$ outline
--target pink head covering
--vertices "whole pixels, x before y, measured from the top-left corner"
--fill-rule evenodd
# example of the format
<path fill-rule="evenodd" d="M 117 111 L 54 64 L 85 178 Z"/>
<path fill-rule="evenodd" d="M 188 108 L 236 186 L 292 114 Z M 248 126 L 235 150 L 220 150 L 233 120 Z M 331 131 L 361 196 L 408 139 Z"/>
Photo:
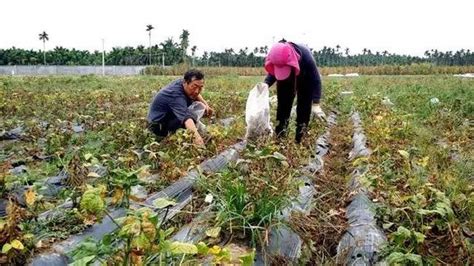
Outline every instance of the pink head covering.
<path fill-rule="evenodd" d="M 300 57 L 290 43 L 277 43 L 271 48 L 266 58 L 264 67 L 266 72 L 276 77 L 277 80 L 284 80 L 288 78 L 291 72 L 291 68 L 295 68 L 295 74 L 299 76 L 300 70 L 298 61 Z"/>

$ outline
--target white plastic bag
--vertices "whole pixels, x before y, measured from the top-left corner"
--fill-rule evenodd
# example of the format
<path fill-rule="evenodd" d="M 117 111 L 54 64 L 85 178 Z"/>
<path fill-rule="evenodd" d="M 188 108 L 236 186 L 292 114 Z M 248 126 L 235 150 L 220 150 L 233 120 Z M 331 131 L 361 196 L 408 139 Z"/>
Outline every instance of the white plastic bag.
<path fill-rule="evenodd" d="M 246 107 L 246 115 L 245 115 L 247 127 L 246 135 L 246 139 L 255 139 L 261 136 L 268 135 L 272 135 L 272 127 L 270 121 L 270 102 L 268 85 L 264 83 L 258 83 L 250 92 L 247 100 Z"/>

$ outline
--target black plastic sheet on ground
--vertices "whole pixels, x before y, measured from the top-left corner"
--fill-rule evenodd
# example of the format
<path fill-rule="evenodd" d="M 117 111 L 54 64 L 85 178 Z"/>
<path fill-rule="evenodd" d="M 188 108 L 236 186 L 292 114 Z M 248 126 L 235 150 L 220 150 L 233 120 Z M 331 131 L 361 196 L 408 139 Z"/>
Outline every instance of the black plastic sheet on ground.
<path fill-rule="evenodd" d="M 66 179 L 67 179 L 68 175 L 67 170 L 63 169 L 55 176 L 48 177 L 45 182 L 43 187 L 41 188 L 40 192 L 44 195 L 49 197 L 53 197 L 57 195 L 60 191 L 64 189 Z M 88 168 L 89 172 L 93 172 L 97 174 L 99 178 L 105 177 L 108 173 L 108 172 L 107 168 L 101 165 L 94 165 Z"/>
<path fill-rule="evenodd" d="M 350 265 L 383 265 L 383 262 L 379 264 L 379 251 L 387 241 L 382 231 L 375 224 L 369 223 L 371 224 L 352 225 L 348 228 L 346 233 L 342 238 L 339 243 L 337 250 L 338 255 L 337 260 L 337 264 Z"/>
<path fill-rule="evenodd" d="M 0 140 L 11 140 L 20 139 L 24 134 L 24 128 L 21 126 L 20 126 L 8 131 L 4 131 L 0 133 Z"/>
<path fill-rule="evenodd" d="M 177 233 L 173 235 L 172 240 L 177 241 L 191 243 L 196 243 L 200 241 L 206 237 L 206 231 L 209 227 L 208 219 L 209 215 L 212 205 L 207 207 L 207 208 L 200 212 L 200 214 L 189 223 L 181 228 Z"/>
<path fill-rule="evenodd" d="M 368 170 L 367 166 L 358 166 L 352 173 L 348 188 L 353 194 L 350 204 L 346 207 L 346 215 L 349 225 L 345 233 L 338 244 L 337 253 L 337 264 L 352 265 L 375 265 L 384 264 L 384 262 L 379 262 L 379 252 L 387 240 L 382 230 L 377 226 L 375 216 L 375 207 L 367 193 L 367 188 L 363 182 L 363 178 Z M 354 112 L 351 117 L 354 126 L 353 143 L 353 148 L 349 155 L 349 160 L 353 160 L 360 157 L 368 157 L 371 153 L 370 149 L 365 145 L 367 140 L 362 127 L 362 123 L 358 112 Z"/>
<path fill-rule="evenodd" d="M 0 197 L 0 217 L 4 217 L 6 214 L 6 208 L 8 204 L 8 200 L 4 199 L 1 199 Z"/>
<path fill-rule="evenodd" d="M 324 165 L 324 160 L 322 159 L 329 151 L 331 147 L 329 142 L 330 136 L 330 129 L 337 124 L 336 120 L 337 116 L 337 113 L 333 111 L 330 114 L 327 119 L 327 129 L 324 134 L 317 138 L 316 142 L 315 153 L 314 157 L 310 160 L 309 164 L 303 168 L 303 172 L 309 175 L 313 175 L 317 173 L 323 169 Z"/>
<path fill-rule="evenodd" d="M 330 141 L 330 130 L 336 123 L 337 113 L 332 111 L 327 120 L 328 126 L 324 134 L 317 138 L 314 158 L 310 162 L 303 170 L 306 175 L 298 177 L 295 181 L 300 183 L 298 195 L 292 199 L 291 205 L 280 212 L 280 218 L 284 221 L 288 221 L 292 212 L 298 212 L 306 215 L 310 215 L 314 195 L 317 192 L 314 186 L 314 181 L 313 175 L 322 170 L 324 163 L 323 157 L 329 152 L 330 148 L 329 139 Z M 258 252 L 255 265 L 267 265 L 266 256 L 273 257 L 275 256 L 283 258 L 295 263 L 301 255 L 301 248 L 303 243 L 299 235 L 284 224 L 280 224 L 275 227 L 271 228 L 268 242 L 268 246 L 264 247 L 262 251 Z"/>
<path fill-rule="evenodd" d="M 293 264 L 300 258 L 301 254 L 301 250 L 303 243 L 301 239 L 298 234 L 294 233 L 288 226 L 284 225 L 279 226 L 271 229 L 269 235 L 269 241 L 267 246 L 262 250 L 257 251 L 254 263 L 255 266 L 271 265 L 271 261 L 272 257 L 277 256 L 284 259 Z"/>
<path fill-rule="evenodd" d="M 48 253 L 42 253 L 33 258 L 31 264 L 35 266 L 47 266 L 51 265 L 58 266 L 63 266 L 70 262 L 66 254 L 76 248 L 81 242 L 90 237 L 96 240 L 102 239 L 107 234 L 111 233 L 117 229 L 117 225 L 107 216 L 99 223 L 95 224 L 80 234 L 74 235 L 65 240 L 55 244 Z M 161 198 L 173 198 L 178 203 L 167 211 L 155 209 L 159 214 L 160 219 L 171 219 L 175 215 L 191 201 L 192 197 L 192 187 L 199 174 L 195 169 L 186 176 L 159 192 L 148 196 L 144 203 L 134 205 L 135 209 L 144 205 L 152 208 L 155 200 Z M 226 166 L 229 162 L 238 158 L 239 153 L 245 146 L 246 142 L 241 142 L 234 145 L 229 149 L 214 157 L 203 162 L 200 166 L 208 171 L 219 170 Z M 123 208 L 112 210 L 111 215 L 115 220 L 126 215 L 127 210 Z M 54 185 L 61 181 L 65 177 L 62 175 L 59 179 L 51 183 Z M 54 215 L 54 213 L 46 213 L 43 218 L 45 219 Z M 70 204 L 67 201 L 64 205 Z"/>

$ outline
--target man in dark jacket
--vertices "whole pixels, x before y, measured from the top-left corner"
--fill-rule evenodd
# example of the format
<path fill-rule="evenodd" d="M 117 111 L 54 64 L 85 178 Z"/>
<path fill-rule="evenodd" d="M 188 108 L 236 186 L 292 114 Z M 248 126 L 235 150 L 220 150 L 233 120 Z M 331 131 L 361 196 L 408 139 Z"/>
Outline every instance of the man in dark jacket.
<path fill-rule="evenodd" d="M 264 82 L 270 87 L 277 81 L 277 118 L 278 124 L 275 129 L 276 136 L 285 136 L 286 134 L 294 98 L 297 95 L 296 119 L 297 123 L 295 138 L 296 142 L 300 143 L 303 136 L 306 132 L 310 119 L 312 113 L 316 116 L 324 120 L 325 116 L 319 105 L 322 87 L 321 82 L 321 78 L 310 50 L 306 46 L 297 44 L 290 42 L 283 41 L 274 45 L 270 50 L 265 61 L 265 69 L 268 74 Z"/>
<path fill-rule="evenodd" d="M 206 114 L 211 115 L 213 111 L 201 95 L 202 90 L 204 86 L 204 77 L 203 73 L 197 70 L 189 70 L 184 75 L 183 79 L 179 79 L 172 82 L 158 92 L 151 103 L 147 119 L 149 123 L 148 129 L 158 136 L 166 136 L 173 133 L 180 128 L 185 128 L 192 132 L 194 136 L 194 143 L 200 145 L 204 144 L 203 140 L 197 129 L 198 117 L 196 112 L 192 112 L 189 108 L 194 102 L 199 102 Z"/>

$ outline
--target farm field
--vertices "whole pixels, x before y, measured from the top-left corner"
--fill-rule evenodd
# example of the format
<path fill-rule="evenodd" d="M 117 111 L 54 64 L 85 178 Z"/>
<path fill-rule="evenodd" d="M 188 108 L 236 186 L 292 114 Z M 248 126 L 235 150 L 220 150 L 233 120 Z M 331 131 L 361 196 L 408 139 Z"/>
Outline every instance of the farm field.
<path fill-rule="evenodd" d="M 126 265 L 223 263 L 258 264 L 330 264 L 351 262 L 351 249 L 345 251 L 342 239 L 353 225 L 348 207 L 361 190 L 371 204 L 371 224 L 380 229 L 382 240 L 376 258 L 391 264 L 474 264 L 474 80 L 445 75 L 417 76 L 397 76 L 323 77 L 323 106 L 329 121 L 312 120 L 308 134 L 300 145 L 294 143 L 295 126 L 291 124 L 289 137 L 279 140 L 269 136 L 254 142 L 245 142 L 245 105 L 249 90 L 264 77 L 222 76 L 207 77 L 203 96 L 216 111 L 213 117 L 203 119 L 207 127 L 205 148 L 193 145 L 191 136 L 184 130 L 159 142 L 146 129 L 146 116 L 151 99 L 158 89 L 177 77 L 173 76 L 107 77 L 86 76 L 42 77 L 0 77 L 0 264 L 19 264 L 50 265 L 54 260 L 75 265 Z M 285 251 L 283 241 L 274 235 L 282 231 L 297 239 L 297 254 Z M 358 149 L 356 136 L 361 133 L 364 149 Z M 351 189 L 355 172 L 358 185 L 356 190 Z M 272 121 L 277 107 L 272 104 Z M 276 95 L 274 87 L 269 92 Z"/>

